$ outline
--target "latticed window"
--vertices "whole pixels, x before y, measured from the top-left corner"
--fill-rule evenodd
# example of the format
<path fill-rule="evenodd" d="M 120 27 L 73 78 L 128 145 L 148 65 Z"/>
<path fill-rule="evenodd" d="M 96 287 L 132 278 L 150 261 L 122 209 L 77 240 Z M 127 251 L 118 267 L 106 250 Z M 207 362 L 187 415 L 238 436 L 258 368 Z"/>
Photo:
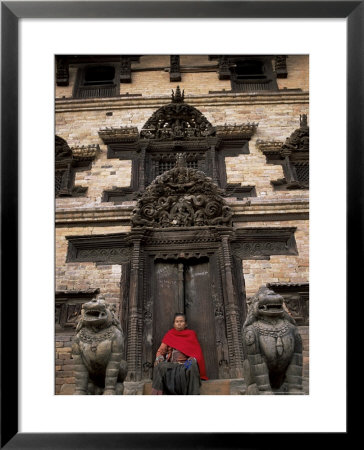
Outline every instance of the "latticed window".
<path fill-rule="evenodd" d="M 74 97 L 81 98 L 88 98 L 111 97 L 118 95 L 119 91 L 119 82 L 117 75 L 117 71 L 114 66 L 104 65 L 99 66 L 92 66 L 79 69 L 78 80 L 76 84 L 76 88 L 74 93 Z"/>
<path fill-rule="evenodd" d="M 166 171 L 170 170 L 175 166 L 175 162 L 173 161 L 159 161 L 157 168 L 157 175 L 160 175 Z"/>
<path fill-rule="evenodd" d="M 175 162 L 174 160 L 172 161 L 159 161 L 157 167 L 157 174 L 155 175 L 160 175 L 164 173 L 166 171 L 173 169 L 175 166 Z M 191 161 L 187 161 L 187 168 L 198 169 L 198 161 L 196 160 L 189 160 Z"/>
<path fill-rule="evenodd" d="M 57 197 L 59 193 L 62 187 L 62 185 L 63 177 L 65 172 L 64 170 L 62 171 L 56 171 L 55 174 L 55 193 Z"/>
<path fill-rule="evenodd" d="M 294 163 L 294 167 L 296 172 L 297 179 L 300 183 L 309 185 L 309 164 L 307 163 Z"/>

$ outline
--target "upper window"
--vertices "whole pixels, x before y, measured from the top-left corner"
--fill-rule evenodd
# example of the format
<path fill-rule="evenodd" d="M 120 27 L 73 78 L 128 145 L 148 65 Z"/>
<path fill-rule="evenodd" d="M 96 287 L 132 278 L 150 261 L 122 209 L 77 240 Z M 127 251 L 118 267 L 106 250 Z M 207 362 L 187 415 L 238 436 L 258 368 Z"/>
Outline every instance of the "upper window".
<path fill-rule="evenodd" d="M 119 95 L 120 80 L 119 80 L 117 67 L 112 65 L 91 65 L 79 69 L 77 81 L 75 86 L 74 97 L 79 98 L 88 98 L 111 97 Z"/>
<path fill-rule="evenodd" d="M 237 61 L 235 69 L 236 78 L 237 80 L 256 79 L 262 79 L 265 77 L 264 72 L 264 66 L 262 61 L 254 60 L 245 60 L 241 61 Z"/>
<path fill-rule="evenodd" d="M 231 80 L 231 92 L 252 92 L 265 90 L 270 91 L 277 91 L 278 87 L 276 79 L 279 77 L 287 76 L 287 72 L 283 72 L 285 68 L 285 57 L 280 57 L 278 67 L 277 64 L 277 57 L 260 55 L 251 55 L 247 56 L 241 55 L 211 55 L 209 59 L 218 61 L 218 74 L 220 80 Z M 273 63 L 275 63 L 275 72 L 273 69 Z"/>
<path fill-rule="evenodd" d="M 232 91 L 239 92 L 246 92 L 266 90 L 278 90 L 276 79 L 276 77 L 273 72 L 272 59 L 267 57 L 229 57 L 231 77 L 230 75 Z"/>

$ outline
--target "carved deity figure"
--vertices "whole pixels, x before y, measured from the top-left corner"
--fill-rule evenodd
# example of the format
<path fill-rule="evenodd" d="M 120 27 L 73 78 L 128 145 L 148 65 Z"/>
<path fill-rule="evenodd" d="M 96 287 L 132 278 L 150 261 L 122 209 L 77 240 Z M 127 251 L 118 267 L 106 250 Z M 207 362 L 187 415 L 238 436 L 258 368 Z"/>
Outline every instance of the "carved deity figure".
<path fill-rule="evenodd" d="M 124 344 L 124 335 L 119 321 L 103 298 L 99 297 L 83 305 L 80 320 L 76 329 L 76 336 L 73 343 L 72 351 L 75 367 L 75 376 L 76 380 L 75 395 L 122 395 L 124 388 L 123 382 L 126 376 L 127 370 L 127 363 L 123 360 Z"/>
<path fill-rule="evenodd" d="M 248 395 L 297 394 L 303 394 L 302 387 L 302 341 L 294 320 L 283 308 L 283 297 L 264 286 L 262 286 L 251 300 L 250 308 L 245 322 L 243 326 L 243 345 L 245 357 L 244 364 L 244 375 Z"/>

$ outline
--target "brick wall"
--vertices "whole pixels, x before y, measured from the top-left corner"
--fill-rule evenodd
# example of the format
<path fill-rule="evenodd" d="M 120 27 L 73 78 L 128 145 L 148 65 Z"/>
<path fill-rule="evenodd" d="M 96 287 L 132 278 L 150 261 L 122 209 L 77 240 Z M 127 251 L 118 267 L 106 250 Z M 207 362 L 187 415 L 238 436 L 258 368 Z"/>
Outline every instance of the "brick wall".
<path fill-rule="evenodd" d="M 57 333 L 55 339 L 55 368 L 56 372 L 55 379 L 55 394 L 72 394 L 75 386 L 74 368 L 73 361 L 71 357 L 72 342 L 74 331 L 67 333 Z"/>
<path fill-rule="evenodd" d="M 170 60 L 169 56 L 163 55 L 156 56 L 150 55 L 140 57 L 140 63 L 132 62 L 132 83 L 122 83 L 120 86 L 120 94 L 141 94 L 144 96 L 164 95 L 166 87 L 170 88 L 174 88 L 178 85 L 191 95 L 200 94 L 207 94 L 211 91 L 231 90 L 231 85 L 230 80 L 219 80 L 216 65 L 217 67 L 217 61 L 209 61 L 208 56 L 200 55 L 181 55 L 180 59 L 180 63 L 182 70 L 193 70 L 193 72 L 181 72 L 181 82 L 170 82 L 169 72 L 164 69 L 169 69 L 170 65 Z M 287 60 L 287 65 L 288 77 L 285 79 L 279 78 L 277 81 L 279 89 L 297 89 L 308 90 L 308 55 L 288 55 Z M 72 97 L 73 88 L 76 80 L 77 66 L 71 65 L 69 71 L 69 86 L 57 87 L 56 92 L 56 97 L 60 98 L 64 97 L 68 98 Z M 151 70 L 156 68 L 160 70 Z M 145 71 L 141 69 L 150 69 Z"/>
<path fill-rule="evenodd" d="M 257 130 L 249 143 L 250 153 L 226 158 L 227 182 L 255 186 L 257 197 L 251 199 L 252 205 L 261 203 L 261 209 L 271 207 L 284 208 L 291 202 L 301 202 L 308 205 L 309 195 L 307 190 L 275 191 L 270 181 L 284 177 L 281 166 L 266 164 L 266 158 L 257 146 L 257 140 L 273 140 L 284 141 L 299 125 L 299 115 L 309 113 L 308 92 L 308 56 L 298 56 L 290 55 L 287 59 L 288 79 L 278 79 L 279 92 L 255 94 L 209 94 L 209 91 L 231 90 L 230 80 L 219 80 L 216 70 L 207 71 L 217 63 L 208 60 L 207 56 L 181 55 L 182 67 L 204 66 L 203 71 L 182 73 L 182 82 L 169 82 L 169 73 L 162 68 L 169 67 L 169 56 L 142 56 L 139 63 L 133 63 L 132 84 L 121 84 L 120 93 L 142 94 L 142 97 L 127 97 L 83 100 L 71 99 L 77 68 L 70 66 L 70 86 L 56 88 L 56 134 L 66 140 L 70 147 L 99 144 L 100 150 L 89 170 L 76 172 L 75 185 L 89 188 L 85 197 L 56 199 L 56 210 L 58 214 L 76 211 L 114 212 L 115 208 L 112 203 L 102 203 L 103 190 L 129 186 L 131 177 L 131 160 L 107 159 L 107 147 L 99 137 L 98 130 L 107 127 L 136 127 L 140 130 L 153 113 L 160 107 L 169 103 L 171 99 L 171 91 L 178 85 L 185 90 L 185 101 L 201 111 L 213 126 L 233 123 L 259 122 Z M 131 227 L 125 222 L 96 220 L 81 225 L 72 219 L 58 222 L 56 229 L 56 291 L 79 291 L 99 289 L 108 302 L 117 304 L 120 298 L 121 265 L 97 265 L 93 263 L 66 263 L 67 247 L 66 236 L 73 236 L 127 232 Z M 243 273 L 247 296 L 253 295 L 261 285 L 274 282 L 300 283 L 309 281 L 309 225 L 307 219 L 288 219 L 283 220 L 264 220 L 249 222 L 237 222 L 234 227 L 296 227 L 295 239 L 299 255 L 283 256 L 273 256 L 268 260 L 243 260 Z M 71 347 L 72 333 L 61 332 L 56 334 L 56 394 L 71 394 L 74 384 Z M 308 388 L 309 351 L 308 346 L 308 327 L 300 327 L 304 348 L 304 372 L 306 393 Z M 131 206 L 134 202 L 124 202 L 121 208 Z M 145 71 L 140 69 L 157 68 L 163 69 Z M 289 91 L 300 88 L 303 92 Z"/>

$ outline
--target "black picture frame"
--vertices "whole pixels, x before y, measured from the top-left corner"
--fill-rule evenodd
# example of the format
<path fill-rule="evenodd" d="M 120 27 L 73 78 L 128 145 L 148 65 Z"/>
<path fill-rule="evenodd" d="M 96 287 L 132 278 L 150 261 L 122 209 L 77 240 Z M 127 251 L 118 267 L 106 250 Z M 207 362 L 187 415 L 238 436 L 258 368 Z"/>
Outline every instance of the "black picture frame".
<path fill-rule="evenodd" d="M 1 448 L 12 449 L 130 449 L 149 448 L 153 449 L 174 448 L 209 449 L 274 447 L 307 446 L 312 439 L 316 444 L 328 442 L 326 433 L 305 433 L 299 436 L 288 433 L 125 433 L 18 433 L 18 324 L 12 318 L 17 317 L 18 310 L 18 171 L 18 23 L 20 18 L 238 18 L 347 18 L 347 72 L 348 76 L 347 99 L 347 303 L 348 310 L 349 299 L 356 292 L 360 292 L 359 283 L 363 273 L 362 253 L 363 205 L 363 184 L 361 175 L 363 171 L 364 127 L 363 107 L 364 103 L 364 1 L 199 1 L 186 3 L 182 1 L 156 1 L 77 2 L 19 1 L 1 2 L 1 232 Z M 336 445 L 347 444 L 352 435 L 349 408 L 347 433 L 333 433 Z M 349 338 L 347 361 L 353 360 Z"/>

